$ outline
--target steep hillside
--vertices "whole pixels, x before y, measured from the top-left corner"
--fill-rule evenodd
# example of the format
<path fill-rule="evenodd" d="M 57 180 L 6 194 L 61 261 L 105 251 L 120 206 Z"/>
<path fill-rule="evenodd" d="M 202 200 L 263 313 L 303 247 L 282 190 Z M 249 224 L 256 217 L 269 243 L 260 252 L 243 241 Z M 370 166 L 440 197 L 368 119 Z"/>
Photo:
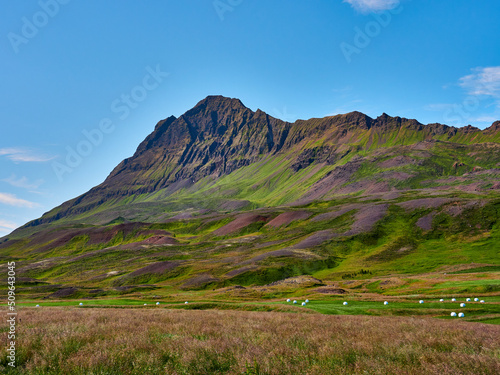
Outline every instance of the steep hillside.
<path fill-rule="evenodd" d="M 350 286 L 356 290 L 403 293 L 426 286 L 451 293 L 455 288 L 442 272 L 463 272 L 468 281 L 467 270 L 483 269 L 487 276 L 482 281 L 465 285 L 464 290 L 493 293 L 500 291 L 497 281 L 500 239 L 500 121 L 483 131 L 470 126 L 459 129 L 439 124 L 422 125 L 418 121 L 383 114 L 375 120 L 359 112 L 287 123 L 259 111 L 253 112 L 236 99 L 215 96 L 206 98 L 179 118 L 171 117 L 159 122 L 152 133 L 141 143 L 133 156 L 120 163 L 102 184 L 54 209 L 0 240 L 0 259 L 17 261 L 21 292 L 36 297 L 94 296 L 166 291 L 203 290 L 282 283 L 287 278 L 308 275 L 323 280 L 307 279 L 310 287 L 352 279 L 367 280 Z M 412 275 L 436 274 L 433 284 L 415 283 Z M 238 287 L 237 292 L 249 296 L 255 292 Z"/>
<path fill-rule="evenodd" d="M 140 144 L 135 154 L 118 165 L 104 182 L 81 196 L 67 202 L 27 225 L 31 227 L 60 220 L 64 222 L 106 223 L 121 216 L 129 220 L 163 220 L 164 213 L 194 208 L 219 209 L 223 211 L 304 202 L 346 194 L 370 194 L 410 188 L 415 189 L 427 187 L 432 179 L 460 177 L 460 185 L 482 182 L 478 188 L 487 186 L 489 178 L 484 169 L 496 173 L 500 138 L 499 121 L 483 131 L 470 126 L 459 129 L 439 124 L 423 125 L 416 121 L 384 114 L 375 119 L 358 112 L 318 119 L 299 120 L 292 124 L 274 118 L 259 110 L 253 112 L 236 99 L 214 96 L 203 100 L 179 118 L 171 117 L 159 122 L 152 133 Z M 482 172 L 481 178 L 476 173 L 480 168 Z"/>

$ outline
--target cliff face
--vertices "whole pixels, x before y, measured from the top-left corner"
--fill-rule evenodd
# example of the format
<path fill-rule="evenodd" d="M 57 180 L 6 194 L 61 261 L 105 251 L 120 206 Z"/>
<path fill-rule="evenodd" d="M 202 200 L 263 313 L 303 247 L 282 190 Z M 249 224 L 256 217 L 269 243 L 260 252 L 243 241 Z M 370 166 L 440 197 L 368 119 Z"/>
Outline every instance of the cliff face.
<path fill-rule="evenodd" d="M 178 118 L 170 117 L 158 123 L 155 129 L 139 146 L 135 154 L 118 165 L 102 185 L 110 187 L 118 183 L 129 187 L 130 192 L 151 192 L 184 180 L 196 181 L 208 175 L 218 176 L 228 174 L 238 168 L 251 164 L 266 154 L 271 154 L 280 150 L 283 145 L 289 124 L 271 117 L 259 110 L 254 112 L 247 108 L 238 100 L 218 96 L 205 98 L 193 108 Z"/>
<path fill-rule="evenodd" d="M 499 142 L 500 121 L 483 131 L 470 126 L 459 129 L 440 124 L 424 125 L 415 120 L 389 116 L 385 113 L 375 119 L 359 112 L 321 118 L 299 120 L 292 124 L 272 117 L 260 110 L 254 112 L 243 105 L 240 100 L 210 95 L 178 118 L 171 116 L 159 122 L 152 133 L 139 145 L 134 155 L 121 162 L 102 183 L 81 196 L 67 202 L 29 224 L 35 225 L 90 211 L 106 202 L 118 202 L 124 198 L 161 191 L 168 195 L 189 187 L 206 177 L 216 179 L 262 160 L 285 154 L 291 171 L 296 172 L 313 164 L 333 165 L 350 153 L 362 152 L 367 153 L 382 148 L 412 145 L 427 141 L 443 141 L 461 144 Z"/>

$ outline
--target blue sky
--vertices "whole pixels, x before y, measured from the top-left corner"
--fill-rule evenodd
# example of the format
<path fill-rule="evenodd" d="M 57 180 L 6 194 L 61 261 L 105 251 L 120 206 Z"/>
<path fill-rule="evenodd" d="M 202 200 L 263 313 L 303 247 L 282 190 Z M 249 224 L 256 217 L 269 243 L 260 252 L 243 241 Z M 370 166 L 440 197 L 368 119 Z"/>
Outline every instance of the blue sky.
<path fill-rule="evenodd" d="M 0 3 L 0 122 L 0 236 L 100 183 L 121 160 L 132 155 L 136 147 L 153 129 L 156 122 L 172 114 L 179 116 L 207 95 L 216 94 L 238 98 L 253 111 L 259 108 L 274 116 L 290 121 L 358 110 L 375 117 L 383 113 L 416 119 L 423 123 L 439 122 L 455 126 L 473 125 L 484 129 L 500 116 L 500 2 L 496 0 L 314 0 L 248 0 L 118 1 L 42 0 L 38 1 L 4 1 Z"/>

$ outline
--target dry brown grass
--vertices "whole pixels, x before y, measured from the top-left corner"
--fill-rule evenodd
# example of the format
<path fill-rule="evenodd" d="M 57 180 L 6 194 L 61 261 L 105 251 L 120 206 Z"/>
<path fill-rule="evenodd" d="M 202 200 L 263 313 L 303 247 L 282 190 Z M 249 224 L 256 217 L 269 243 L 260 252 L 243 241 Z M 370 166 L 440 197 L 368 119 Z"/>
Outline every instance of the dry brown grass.
<path fill-rule="evenodd" d="M 23 308 L 19 314 L 22 320 L 18 325 L 18 357 L 22 363 L 13 374 L 251 374 L 454 374 L 500 374 L 500 327 L 466 322 L 396 317 L 341 316 L 233 311 L 202 311 L 155 309 L 117 309 L 55 308 Z M 6 333 L 2 332 L 2 344 L 7 341 Z"/>

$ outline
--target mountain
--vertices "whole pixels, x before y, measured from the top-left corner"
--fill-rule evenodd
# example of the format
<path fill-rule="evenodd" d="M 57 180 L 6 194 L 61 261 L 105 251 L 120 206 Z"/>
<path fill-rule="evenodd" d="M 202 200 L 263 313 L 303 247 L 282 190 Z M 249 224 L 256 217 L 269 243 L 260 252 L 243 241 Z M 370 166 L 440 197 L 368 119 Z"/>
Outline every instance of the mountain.
<path fill-rule="evenodd" d="M 141 143 L 132 157 L 124 160 L 115 168 L 104 182 L 81 196 L 69 201 L 47 213 L 43 217 L 28 224 L 34 226 L 59 220 L 86 218 L 92 211 L 106 203 L 107 207 L 121 205 L 126 199 L 127 205 L 155 201 L 164 203 L 181 191 L 197 198 L 210 187 L 219 187 L 196 199 L 198 204 L 205 205 L 208 199 L 223 195 L 222 200 L 233 198 L 241 202 L 235 205 L 240 208 L 247 202 L 253 203 L 253 207 L 289 203 L 299 199 L 317 199 L 336 192 L 323 186 L 325 176 L 347 170 L 350 175 L 366 164 L 391 158 L 392 153 L 406 153 L 407 157 L 396 162 L 399 168 L 411 170 L 426 159 L 431 159 L 447 150 L 448 171 L 455 163 L 464 165 L 456 173 L 471 171 L 476 167 L 488 169 L 498 166 L 488 159 L 488 154 L 497 147 L 500 136 L 497 123 L 483 131 L 470 126 L 459 129 L 439 124 L 423 125 L 416 121 L 384 114 L 375 119 L 358 112 L 318 119 L 299 120 L 292 124 L 272 117 L 259 110 L 254 112 L 244 106 L 240 100 L 210 95 L 177 119 L 173 116 L 159 122 L 152 133 Z M 278 159 L 277 170 L 290 174 L 286 179 L 294 181 L 294 173 L 314 166 L 319 171 L 298 186 L 286 187 L 289 194 L 278 199 L 250 199 L 255 193 L 236 191 L 223 178 L 238 170 L 247 171 L 242 168 L 261 163 L 259 168 L 275 164 Z M 261 190 L 269 181 L 275 170 L 252 184 L 253 190 Z M 351 193 L 363 190 L 346 181 Z M 404 176 L 411 180 L 421 179 L 421 170 L 413 176 Z M 393 186 L 388 185 L 376 189 L 390 191 Z M 115 219 L 107 215 L 96 222 Z M 214 207 L 218 206 L 220 199 L 215 199 Z M 440 173 L 429 171 L 432 177 Z M 250 181 L 253 176 L 241 176 Z M 136 219 L 133 213 L 128 219 Z"/>
<path fill-rule="evenodd" d="M 108 293 L 117 288 L 144 283 L 190 288 L 219 287 L 240 283 L 246 285 L 278 281 L 289 276 L 320 273 L 332 278 L 366 267 L 380 273 L 398 270 L 406 263 L 418 264 L 417 269 L 432 270 L 439 266 L 466 263 L 477 255 L 462 236 L 471 235 L 476 249 L 481 247 L 480 260 L 489 265 L 497 248 L 500 186 L 500 120 L 484 130 L 470 126 L 459 128 L 438 124 L 424 125 L 415 120 L 383 114 L 375 119 L 359 112 L 289 123 L 272 117 L 260 110 L 252 111 L 239 100 L 210 95 L 178 118 L 171 116 L 157 123 L 153 131 L 138 147 L 134 155 L 117 165 L 104 182 L 78 197 L 66 202 L 0 240 L 0 255 L 3 260 L 14 259 L 21 264 L 21 273 L 28 284 L 61 285 L 74 293 L 81 288 L 101 287 Z M 434 261 L 427 265 L 416 255 L 431 248 L 437 241 L 443 244 Z M 459 254 L 456 258 L 448 259 L 450 237 Z"/>

